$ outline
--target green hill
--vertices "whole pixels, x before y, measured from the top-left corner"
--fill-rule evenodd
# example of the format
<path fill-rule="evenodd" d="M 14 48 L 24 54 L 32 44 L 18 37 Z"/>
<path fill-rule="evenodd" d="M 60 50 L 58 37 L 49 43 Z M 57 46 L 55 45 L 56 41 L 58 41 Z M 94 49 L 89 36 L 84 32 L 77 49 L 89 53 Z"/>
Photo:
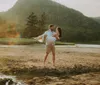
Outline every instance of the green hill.
<path fill-rule="evenodd" d="M 95 41 L 100 40 L 100 37 L 97 36 L 100 36 L 100 24 L 91 18 L 85 16 L 81 13 L 80 12 L 70 8 L 64 6 L 51 0 L 18 0 L 16 4 L 9 10 L 2 15 L 3 16 L 9 20 L 11 20 L 23 26 L 25 26 L 26 19 L 29 15 L 32 11 L 33 12 L 37 15 L 39 16 L 40 15 L 44 12 L 46 13 L 47 17 L 47 23 L 50 24 L 52 23 L 58 25 L 62 27 L 63 31 L 63 35 L 62 40 L 65 41 L 76 41 L 74 42 L 78 41 L 80 42 Z M 20 29 L 22 29 L 21 27 Z"/>

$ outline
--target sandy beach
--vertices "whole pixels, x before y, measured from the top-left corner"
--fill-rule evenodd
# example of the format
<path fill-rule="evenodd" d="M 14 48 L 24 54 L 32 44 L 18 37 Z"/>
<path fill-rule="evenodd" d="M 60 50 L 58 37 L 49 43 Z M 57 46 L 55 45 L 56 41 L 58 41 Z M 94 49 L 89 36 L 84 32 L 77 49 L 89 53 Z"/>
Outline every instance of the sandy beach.
<path fill-rule="evenodd" d="M 50 54 L 48 58 L 46 63 L 46 67 L 44 69 L 43 62 L 43 61 L 45 53 L 45 46 L 43 45 L 32 45 L 28 46 L 7 46 L 9 47 L 4 46 L 0 47 L 0 64 L 1 68 L 0 69 L 2 73 L 10 74 L 11 75 L 15 75 L 20 79 L 22 80 L 29 85 L 100 85 L 100 48 L 82 47 L 68 47 L 56 46 L 56 65 L 55 69 L 52 65 L 52 55 Z"/>

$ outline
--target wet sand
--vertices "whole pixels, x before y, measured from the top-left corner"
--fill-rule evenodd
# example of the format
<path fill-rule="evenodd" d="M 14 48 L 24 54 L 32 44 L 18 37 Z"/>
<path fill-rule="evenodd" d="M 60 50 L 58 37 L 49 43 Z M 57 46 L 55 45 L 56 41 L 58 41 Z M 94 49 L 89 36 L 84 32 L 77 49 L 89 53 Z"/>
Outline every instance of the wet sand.
<path fill-rule="evenodd" d="M 15 67 L 18 68 L 24 67 L 29 69 L 34 67 L 37 68 L 44 70 L 43 61 L 45 53 L 45 46 L 43 45 L 33 45 L 29 46 L 20 46 L 16 47 L 12 46 L 6 47 L 0 47 L 0 66 L 3 68 L 0 68 L 0 69 L 4 71 L 5 70 L 10 69 Z M 46 67 L 45 68 L 50 69 L 59 69 L 61 70 L 63 68 L 73 68 L 76 64 L 76 66 L 78 65 L 90 67 L 93 66 L 97 66 L 97 69 L 100 65 L 100 48 L 78 47 L 62 47 L 56 46 L 56 67 L 54 68 L 52 65 L 52 55 L 50 54 L 48 58 L 46 63 Z M 68 77 L 61 78 L 59 78 L 63 76 L 52 76 L 48 74 L 49 75 L 38 77 L 40 76 L 37 76 L 31 75 L 31 77 L 27 75 L 26 74 L 21 77 L 20 78 L 27 83 L 29 84 L 27 85 L 100 85 L 100 70 L 97 70 L 97 72 L 91 71 L 84 73 L 86 72 L 81 73 L 77 75 L 77 73 Z M 3 62 L 4 60 L 8 62 Z M 80 69 L 81 71 L 81 68 Z"/>

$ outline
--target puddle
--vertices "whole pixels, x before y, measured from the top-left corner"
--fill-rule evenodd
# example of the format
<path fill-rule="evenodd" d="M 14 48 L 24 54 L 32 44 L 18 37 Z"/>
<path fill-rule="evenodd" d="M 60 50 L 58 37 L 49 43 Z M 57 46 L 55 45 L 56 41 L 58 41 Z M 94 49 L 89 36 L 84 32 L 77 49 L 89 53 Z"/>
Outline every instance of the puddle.
<path fill-rule="evenodd" d="M 16 78 L 16 76 L 11 76 L 5 75 L 0 73 L 0 85 L 28 85 L 23 82 L 24 81 L 18 80 Z"/>

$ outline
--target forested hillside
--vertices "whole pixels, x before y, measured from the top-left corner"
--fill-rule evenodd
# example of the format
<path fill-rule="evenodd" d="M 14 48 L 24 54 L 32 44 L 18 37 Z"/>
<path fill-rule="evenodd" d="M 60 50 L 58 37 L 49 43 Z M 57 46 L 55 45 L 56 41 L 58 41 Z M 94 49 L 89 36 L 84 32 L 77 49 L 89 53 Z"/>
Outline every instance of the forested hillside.
<path fill-rule="evenodd" d="M 46 15 L 46 19 L 47 25 L 50 24 L 55 24 L 61 27 L 63 31 L 63 35 L 62 40 L 65 41 L 87 42 L 90 41 L 96 41 L 100 40 L 100 24 L 91 18 L 85 16 L 81 13 L 80 12 L 70 8 L 64 6 L 51 0 L 18 0 L 16 4 L 9 10 L 2 15 L 0 15 L 4 17 L 8 20 L 10 20 L 16 22 L 20 27 L 18 28 L 22 29 L 26 28 L 25 27 L 26 20 L 29 15 L 33 12 L 38 16 L 39 19 L 40 17 L 40 16 L 44 11 Z"/>

